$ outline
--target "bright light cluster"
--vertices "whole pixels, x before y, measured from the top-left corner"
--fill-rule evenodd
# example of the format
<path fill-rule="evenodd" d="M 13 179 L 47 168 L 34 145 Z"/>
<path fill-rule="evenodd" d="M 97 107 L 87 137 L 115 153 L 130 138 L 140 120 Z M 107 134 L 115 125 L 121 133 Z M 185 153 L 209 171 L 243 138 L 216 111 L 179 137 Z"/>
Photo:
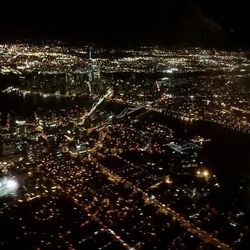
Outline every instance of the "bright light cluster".
<path fill-rule="evenodd" d="M 14 179 L 6 178 L 2 178 L 0 181 L 0 197 L 3 196 L 9 195 L 14 193 L 17 189 L 18 188 L 18 184 L 16 180 Z"/>

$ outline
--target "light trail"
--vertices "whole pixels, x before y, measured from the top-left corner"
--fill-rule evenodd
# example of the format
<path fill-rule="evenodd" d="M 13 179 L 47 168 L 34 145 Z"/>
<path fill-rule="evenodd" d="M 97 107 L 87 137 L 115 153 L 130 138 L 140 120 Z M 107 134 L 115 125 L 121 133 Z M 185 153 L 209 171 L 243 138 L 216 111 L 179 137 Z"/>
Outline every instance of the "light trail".
<path fill-rule="evenodd" d="M 145 107 L 143 104 L 139 104 L 141 105 L 132 108 L 128 107 L 130 108 L 125 108 L 120 114 L 115 117 L 119 119 L 126 117 L 124 116 L 126 116 L 131 114 L 137 111 L 138 110 L 139 110 Z"/>
<path fill-rule="evenodd" d="M 234 110 L 241 112 L 245 114 L 250 114 L 250 111 L 246 109 L 242 109 L 237 107 L 231 106 L 231 109 Z"/>
<path fill-rule="evenodd" d="M 97 103 L 93 104 L 93 105 L 90 111 L 86 114 L 80 118 L 83 121 L 79 124 L 83 125 L 85 121 L 85 119 L 93 114 L 98 106 L 107 98 L 112 96 L 113 94 L 113 90 L 111 89 L 109 89 L 105 95 L 99 99 Z"/>
<path fill-rule="evenodd" d="M 156 86 L 159 93 L 161 91 L 160 87 L 160 83 L 159 85 L 158 81 L 156 81 Z"/>
<path fill-rule="evenodd" d="M 116 116 L 118 119 L 122 118 L 122 116 L 123 118 L 126 113 L 128 109 L 128 107 L 126 107 L 120 114 Z"/>
<path fill-rule="evenodd" d="M 88 82 L 87 81 L 88 88 L 90 93 L 92 94 L 92 88 L 90 83 Z"/>

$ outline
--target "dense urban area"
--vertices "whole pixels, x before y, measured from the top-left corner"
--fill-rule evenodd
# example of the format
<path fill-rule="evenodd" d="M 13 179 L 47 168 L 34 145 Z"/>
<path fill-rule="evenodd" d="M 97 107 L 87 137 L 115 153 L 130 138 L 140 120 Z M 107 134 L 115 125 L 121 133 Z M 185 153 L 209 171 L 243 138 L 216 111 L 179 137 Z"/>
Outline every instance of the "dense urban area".
<path fill-rule="evenodd" d="M 217 203 L 219 194 L 223 188 L 223 178 L 216 168 L 210 167 L 204 160 L 203 150 L 214 140 L 197 133 L 183 137 L 166 121 L 173 120 L 188 125 L 203 123 L 248 138 L 250 133 L 250 111 L 249 107 L 250 79 L 250 55 L 243 51 L 232 52 L 200 49 L 167 49 L 156 47 L 142 47 L 135 49 L 108 49 L 86 46 L 67 46 L 59 42 L 54 44 L 34 45 L 21 43 L 0 45 L 0 202 L 0 249 L 7 249 L 52 249 L 212 249 L 248 249 L 250 242 L 249 214 L 250 206 L 243 198 L 250 193 L 250 173 L 239 180 L 229 207 Z M 245 162 L 250 163 L 248 155 Z"/>

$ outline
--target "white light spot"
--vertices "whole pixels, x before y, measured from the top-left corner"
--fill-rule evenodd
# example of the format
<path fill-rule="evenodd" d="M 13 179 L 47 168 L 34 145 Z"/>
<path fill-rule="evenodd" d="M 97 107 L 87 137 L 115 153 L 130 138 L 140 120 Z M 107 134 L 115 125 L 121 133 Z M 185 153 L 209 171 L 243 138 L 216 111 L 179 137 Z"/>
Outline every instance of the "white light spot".
<path fill-rule="evenodd" d="M 0 179 L 0 197 L 13 194 L 16 190 L 18 188 L 18 184 L 16 180 L 14 179 L 7 178 L 4 178 Z"/>

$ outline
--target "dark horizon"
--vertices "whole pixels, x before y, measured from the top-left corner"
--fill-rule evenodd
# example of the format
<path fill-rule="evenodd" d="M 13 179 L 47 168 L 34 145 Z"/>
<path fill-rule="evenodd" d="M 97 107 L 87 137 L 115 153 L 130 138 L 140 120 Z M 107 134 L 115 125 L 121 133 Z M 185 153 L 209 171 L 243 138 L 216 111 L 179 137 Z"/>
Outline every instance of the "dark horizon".
<path fill-rule="evenodd" d="M 132 45 L 137 44 L 145 44 L 173 46 L 192 46 L 229 48 L 230 47 L 249 47 L 250 37 L 250 30 L 248 29 L 250 22 L 246 9 L 242 0 L 234 4 L 230 4 L 225 1 L 205 3 L 200 0 L 164 0 L 146 3 L 139 0 L 134 3 L 130 0 L 119 4 L 114 2 L 104 3 L 96 1 L 88 2 L 82 6 L 73 2 L 67 4 L 49 5 L 39 3 L 35 6 L 28 4 L 18 4 L 4 9 L 11 9 L 11 14 L 7 11 L 5 15 L 1 16 L 0 35 L 2 41 L 11 41 L 28 39 L 33 41 L 50 40 L 58 40 L 74 42 L 94 42 L 106 44 Z"/>

